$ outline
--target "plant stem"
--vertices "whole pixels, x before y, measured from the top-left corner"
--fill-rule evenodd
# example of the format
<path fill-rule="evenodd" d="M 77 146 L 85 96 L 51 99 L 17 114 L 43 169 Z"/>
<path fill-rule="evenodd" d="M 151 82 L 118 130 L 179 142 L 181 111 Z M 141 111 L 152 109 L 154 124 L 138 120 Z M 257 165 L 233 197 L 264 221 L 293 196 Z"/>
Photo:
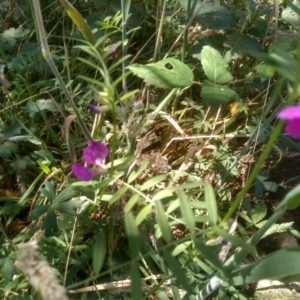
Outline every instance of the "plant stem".
<path fill-rule="evenodd" d="M 79 125 L 83 133 L 89 141 L 92 139 L 89 131 L 84 123 L 83 123 L 78 110 L 71 95 L 66 86 L 51 56 L 50 49 L 48 44 L 42 16 L 41 11 L 39 0 L 33 0 L 34 11 L 35 15 L 36 23 L 36 29 L 39 35 L 42 53 L 43 56 L 47 62 L 61 87 L 65 94 L 76 115 Z"/>

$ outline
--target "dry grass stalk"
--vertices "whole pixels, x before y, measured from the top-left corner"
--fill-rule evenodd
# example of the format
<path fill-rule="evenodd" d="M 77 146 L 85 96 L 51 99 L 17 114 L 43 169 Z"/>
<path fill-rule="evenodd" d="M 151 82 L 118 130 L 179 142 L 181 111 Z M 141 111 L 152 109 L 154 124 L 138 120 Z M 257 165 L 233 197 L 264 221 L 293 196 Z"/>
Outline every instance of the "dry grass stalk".
<path fill-rule="evenodd" d="M 60 285 L 52 269 L 49 265 L 45 258 L 38 252 L 38 248 L 37 241 L 30 241 L 30 242 L 17 245 L 19 250 L 17 255 L 18 265 L 22 272 L 29 277 L 29 281 L 32 286 L 39 292 L 44 300 L 68 300 L 65 288 Z"/>

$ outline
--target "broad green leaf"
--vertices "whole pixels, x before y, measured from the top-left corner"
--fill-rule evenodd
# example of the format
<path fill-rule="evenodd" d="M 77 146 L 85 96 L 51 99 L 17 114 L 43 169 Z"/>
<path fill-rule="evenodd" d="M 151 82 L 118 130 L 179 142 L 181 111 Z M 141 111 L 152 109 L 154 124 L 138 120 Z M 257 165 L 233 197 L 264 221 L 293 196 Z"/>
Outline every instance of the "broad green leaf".
<path fill-rule="evenodd" d="M 273 76 L 275 72 L 274 68 L 269 65 L 263 63 L 256 66 L 255 69 L 261 78 L 261 82 L 263 82 L 268 79 L 272 77 L 274 77 Z"/>
<path fill-rule="evenodd" d="M 219 260 L 218 256 L 214 250 L 213 250 L 214 248 L 210 246 L 205 245 L 205 244 L 198 240 L 195 240 L 194 243 L 195 243 L 195 247 L 200 251 L 205 259 L 212 264 L 215 268 L 219 270 L 223 270 L 223 263 Z"/>
<path fill-rule="evenodd" d="M 207 207 L 207 211 L 210 222 L 214 225 L 216 225 L 218 221 L 218 212 L 217 205 L 213 188 L 212 187 L 210 184 L 206 184 L 204 190 L 205 196 L 205 200 Z"/>
<path fill-rule="evenodd" d="M 254 224 L 256 224 L 263 220 L 267 213 L 267 208 L 265 204 L 266 203 L 260 202 L 258 204 L 257 202 L 253 208 L 250 213 L 251 217 L 252 220 Z"/>
<path fill-rule="evenodd" d="M 156 215 L 157 221 L 163 237 L 167 242 L 171 242 L 172 240 L 172 235 L 169 224 L 168 223 L 168 219 L 164 211 L 164 209 L 159 199 L 155 202 L 156 210 Z"/>
<path fill-rule="evenodd" d="M 194 19 L 206 28 L 215 29 L 220 29 L 231 28 L 235 27 L 235 21 L 232 13 L 223 5 L 218 5 L 216 1 L 208 1 L 198 0 L 194 2 L 195 4 L 195 8 L 192 14 L 198 12 Z M 193 3 L 188 0 L 179 0 L 180 3 L 185 10 L 187 10 L 189 6 Z"/>
<path fill-rule="evenodd" d="M 195 224 L 194 215 L 192 210 L 191 209 L 189 204 L 187 195 L 185 194 L 180 190 L 178 192 L 178 196 L 180 203 L 180 207 L 183 219 L 185 221 L 190 233 L 192 233 L 194 232 Z"/>
<path fill-rule="evenodd" d="M 104 262 L 106 251 L 106 237 L 105 232 L 106 231 L 102 230 L 96 235 L 96 240 L 93 251 L 93 269 L 95 273 L 96 274 L 98 274 L 100 272 Z"/>
<path fill-rule="evenodd" d="M 134 300 L 138 300 L 143 299 L 143 296 L 140 276 L 139 269 L 136 262 L 134 260 L 131 265 L 130 275 L 131 283 L 131 299 Z"/>
<path fill-rule="evenodd" d="M 125 207 L 124 211 L 127 212 L 129 212 L 137 202 L 139 200 L 140 196 L 139 194 L 134 194 L 128 201 L 125 206 Z"/>
<path fill-rule="evenodd" d="M 13 280 L 13 276 L 15 275 L 15 270 L 11 260 L 7 259 L 3 259 L 1 262 L 1 268 L 2 280 L 4 280 L 5 285 L 6 284 Z"/>
<path fill-rule="evenodd" d="M 88 42 L 92 45 L 93 45 L 97 42 L 96 41 L 91 30 L 86 22 L 80 14 L 71 4 L 71 3 L 66 0 L 60 0 L 66 11 L 72 20 L 81 32 L 85 38 L 87 42 Z"/>
<path fill-rule="evenodd" d="M 146 206 L 138 213 L 138 214 L 136 218 L 136 224 L 138 225 L 140 224 L 145 220 L 152 209 L 152 205 L 150 204 Z"/>
<path fill-rule="evenodd" d="M 178 60 L 173 58 L 168 58 L 158 62 L 145 65 L 135 64 L 128 67 L 134 74 L 141 78 L 147 83 L 155 86 L 161 88 L 183 88 L 187 87 L 191 85 L 194 78 L 193 73 L 189 67 Z"/>
<path fill-rule="evenodd" d="M 11 155 L 16 152 L 18 148 L 17 144 L 11 141 L 5 141 L 2 145 L 1 143 L 0 152 L 0 157 L 6 159 L 10 158 Z"/>
<path fill-rule="evenodd" d="M 234 100 L 238 99 L 238 96 L 235 91 L 225 86 L 213 84 L 207 81 L 204 81 L 204 82 L 201 89 L 201 96 L 206 103 L 211 106 L 217 106 L 221 105 L 226 104 L 231 101 Z"/>
<path fill-rule="evenodd" d="M 128 189 L 128 187 L 124 186 L 123 187 L 118 190 L 118 191 L 113 194 L 109 200 L 109 204 L 111 205 L 120 199 L 123 195 Z"/>
<path fill-rule="evenodd" d="M 256 197 L 261 197 L 263 192 L 266 191 L 276 192 L 277 190 L 277 185 L 275 182 L 271 181 L 267 181 L 267 180 L 269 177 L 270 176 L 266 173 L 262 173 L 264 174 L 258 175 L 256 176 L 255 185 L 255 193 Z"/>
<path fill-rule="evenodd" d="M 44 110 L 48 110 L 52 112 L 57 112 L 57 108 L 52 99 L 46 99 L 48 100 L 40 99 L 42 100 L 38 100 L 35 102 L 31 101 L 27 102 L 26 107 L 25 105 L 24 109 L 29 115 L 29 116 L 33 118 L 39 115 L 40 115 L 40 111 Z"/>
<path fill-rule="evenodd" d="M 149 179 L 141 186 L 140 190 L 142 191 L 150 189 L 152 187 L 158 183 L 159 183 L 165 180 L 166 178 L 166 176 L 164 175 L 160 175 L 153 177 Z"/>
<path fill-rule="evenodd" d="M 127 212 L 125 215 L 125 223 L 126 233 L 129 240 L 129 247 L 131 251 L 132 255 L 133 258 L 137 258 L 139 256 L 140 248 L 140 235 L 133 215 L 131 212 Z"/>
<path fill-rule="evenodd" d="M 219 53 L 218 51 L 213 48 L 209 46 L 204 46 L 201 52 L 201 63 L 204 71 L 208 79 L 214 83 L 219 84 L 225 84 L 230 82 L 233 78 L 229 71 L 228 70 L 228 64 Z"/>
<path fill-rule="evenodd" d="M 295 29 L 298 25 L 299 21 L 299 16 L 300 2 L 299 0 L 295 0 L 291 3 L 288 3 L 288 5 L 282 12 L 282 18 L 285 22 L 290 23 Z"/>
<path fill-rule="evenodd" d="M 231 283 L 235 285 L 243 285 L 249 283 L 258 281 L 262 279 L 272 279 L 284 281 L 286 277 L 287 278 L 291 276 L 297 276 L 299 282 L 300 278 L 300 246 L 295 248 L 283 249 L 275 252 L 266 256 L 266 257 L 259 261 L 249 265 L 236 268 L 229 277 Z"/>

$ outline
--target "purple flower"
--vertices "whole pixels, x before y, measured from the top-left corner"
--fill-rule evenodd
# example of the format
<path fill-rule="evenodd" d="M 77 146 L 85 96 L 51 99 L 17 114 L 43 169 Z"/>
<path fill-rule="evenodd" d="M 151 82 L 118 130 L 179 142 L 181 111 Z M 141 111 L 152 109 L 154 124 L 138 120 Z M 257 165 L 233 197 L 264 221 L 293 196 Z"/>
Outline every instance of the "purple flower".
<path fill-rule="evenodd" d="M 287 122 L 285 129 L 286 133 L 293 138 L 298 139 L 300 139 L 300 105 L 294 105 L 285 108 L 278 113 L 277 117 L 280 119 L 286 120 Z"/>
<path fill-rule="evenodd" d="M 89 104 L 88 106 L 92 112 L 96 114 L 100 114 L 101 112 L 100 107 L 92 104 Z"/>
<path fill-rule="evenodd" d="M 75 163 L 71 166 L 71 170 L 78 179 L 84 181 L 89 181 L 99 174 L 107 170 L 105 164 L 105 160 L 109 153 L 109 150 L 106 145 L 100 142 L 95 141 L 91 140 L 88 145 L 83 151 L 82 157 L 85 163 L 90 164 L 97 167 L 94 169 L 90 169 L 83 166 L 77 163 Z"/>
<path fill-rule="evenodd" d="M 71 169 L 75 176 L 80 180 L 85 181 L 89 181 L 93 179 L 97 174 L 97 171 L 95 170 L 91 170 L 87 168 L 86 168 L 80 164 L 76 163 L 74 163 L 71 167 Z"/>

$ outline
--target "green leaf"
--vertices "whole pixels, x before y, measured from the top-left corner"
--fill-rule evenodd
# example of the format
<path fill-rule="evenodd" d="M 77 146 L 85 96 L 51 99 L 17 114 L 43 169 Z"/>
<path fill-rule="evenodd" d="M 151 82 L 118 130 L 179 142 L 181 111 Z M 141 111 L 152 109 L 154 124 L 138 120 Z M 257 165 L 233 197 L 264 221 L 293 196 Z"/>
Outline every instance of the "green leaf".
<path fill-rule="evenodd" d="M 49 209 L 43 224 L 43 227 L 45 231 L 45 236 L 47 237 L 52 235 L 58 231 L 58 227 L 56 214 L 54 210 L 50 208 Z"/>
<path fill-rule="evenodd" d="M 125 206 L 125 207 L 124 211 L 127 212 L 129 212 L 133 207 L 139 199 L 140 197 L 140 195 L 138 194 L 134 194 L 128 201 Z"/>
<path fill-rule="evenodd" d="M 41 188 L 40 191 L 47 199 L 48 197 L 48 200 L 51 204 L 55 198 L 55 191 L 53 186 L 52 183 L 51 183 L 47 180 L 46 179 L 44 186 L 44 188 Z"/>
<path fill-rule="evenodd" d="M 266 203 L 260 202 L 258 203 L 256 203 L 252 210 L 251 209 L 250 215 L 254 225 L 258 224 L 261 220 L 263 220 L 267 213 L 267 208 L 265 204 Z"/>
<path fill-rule="evenodd" d="M 148 167 L 149 161 L 145 161 L 141 163 L 137 170 L 133 170 L 128 178 L 127 183 L 129 183 L 129 184 L 135 180 L 138 176 L 140 176 L 143 171 Z"/>
<path fill-rule="evenodd" d="M 194 78 L 193 73 L 189 67 L 178 60 L 173 58 L 168 58 L 158 62 L 145 65 L 135 64 L 128 67 L 133 73 L 143 79 L 147 83 L 155 86 L 161 88 L 183 88 L 187 87 L 191 85 Z"/>
<path fill-rule="evenodd" d="M 178 192 L 178 196 L 180 204 L 181 214 L 182 212 L 183 220 L 185 221 L 190 232 L 191 233 L 195 232 L 194 231 L 195 225 L 194 215 L 192 210 L 191 209 L 189 204 L 187 195 L 185 195 L 180 189 Z"/>
<path fill-rule="evenodd" d="M 228 70 L 228 64 L 219 53 L 219 52 L 210 46 L 204 46 L 201 52 L 201 61 L 203 69 L 208 79 L 214 83 L 221 84 L 225 84 L 230 82 L 233 78 L 229 71 Z"/>
<path fill-rule="evenodd" d="M 57 112 L 58 109 L 57 108 L 53 100 L 51 99 L 46 99 L 48 100 L 42 99 L 41 99 L 34 102 L 31 101 L 27 102 L 27 103 L 24 109 L 29 115 L 30 117 L 34 117 L 40 114 L 40 111 L 47 110 L 53 112 Z"/>
<path fill-rule="evenodd" d="M 213 188 L 212 187 L 210 184 L 206 184 L 204 190 L 205 196 L 205 200 L 207 207 L 207 211 L 210 222 L 214 225 L 216 225 L 218 221 L 218 212 L 217 205 Z"/>
<path fill-rule="evenodd" d="M 300 1 L 298 0 L 294 0 L 293 3 L 288 3 L 288 5 L 282 12 L 282 18 L 285 22 L 290 23 L 295 29 L 298 25 L 299 19 L 299 15 Z"/>
<path fill-rule="evenodd" d="M 35 220 L 37 219 L 48 211 L 50 207 L 50 205 L 41 205 L 43 206 L 39 206 L 32 210 L 29 215 L 29 219 L 31 220 Z"/>
<path fill-rule="evenodd" d="M 76 188 L 73 187 L 75 186 L 69 185 L 61 191 L 55 198 L 54 201 L 55 203 L 60 202 L 71 199 L 72 198 L 76 196 L 77 196 L 78 192 L 77 192 Z"/>
<path fill-rule="evenodd" d="M 136 224 L 134 218 L 133 214 L 130 212 L 129 212 L 125 214 L 125 223 L 126 233 L 129 240 L 129 246 L 131 250 L 132 256 L 133 258 L 137 258 L 139 256 L 140 248 L 140 235 Z"/>
<path fill-rule="evenodd" d="M 106 235 L 104 230 L 99 231 L 96 236 L 96 241 L 93 250 L 93 269 L 96 275 L 97 274 L 100 272 L 103 265 L 106 253 Z"/>
<path fill-rule="evenodd" d="M 174 257 L 185 251 L 193 242 L 191 241 L 188 241 L 184 242 L 176 246 L 174 250 L 173 250 L 171 254 L 172 254 L 173 258 Z"/>
<path fill-rule="evenodd" d="M 62 213 L 73 215 L 76 215 L 76 210 L 83 205 L 81 200 L 77 198 L 67 202 L 59 202 L 52 205 L 51 207 L 56 210 Z"/>
<path fill-rule="evenodd" d="M 169 267 L 176 278 L 176 281 L 182 286 L 183 286 L 186 291 L 190 291 L 190 284 L 189 284 L 185 274 L 187 273 L 182 269 L 182 268 L 177 259 L 172 256 L 168 251 L 164 251 L 163 254 L 168 266 Z"/>
<path fill-rule="evenodd" d="M 264 61 L 267 64 L 273 68 L 279 73 L 285 77 L 292 82 L 294 81 L 296 72 L 296 62 L 295 60 L 290 54 L 279 47 L 274 47 L 276 51 L 276 53 L 268 54 L 257 52 L 253 52 L 253 56 L 254 56 L 260 60 Z"/>
<path fill-rule="evenodd" d="M 12 280 L 15 273 L 14 267 L 12 263 L 9 259 L 3 259 L 1 263 L 1 269 L 2 281 L 3 279 L 5 284 L 9 283 Z"/>
<path fill-rule="evenodd" d="M 66 0 L 60 0 L 66 11 L 72 20 L 81 32 L 86 40 L 86 41 L 92 45 L 95 45 L 96 41 L 91 30 L 86 22 L 77 10 Z"/>
<path fill-rule="evenodd" d="M 222 271 L 223 269 L 223 263 L 219 260 L 218 256 L 213 249 L 214 249 L 213 247 L 205 245 L 205 244 L 197 240 L 195 240 L 195 246 L 201 253 L 205 259 L 209 262 L 217 269 Z"/>
<path fill-rule="evenodd" d="M 136 224 L 138 225 L 142 223 L 146 218 L 152 209 L 152 205 L 150 204 L 146 206 L 138 213 L 138 214 L 136 218 Z"/>
<path fill-rule="evenodd" d="M 201 96 L 205 102 L 209 105 L 213 106 L 217 106 L 221 105 L 226 104 L 231 101 L 234 100 L 238 99 L 238 96 L 235 91 L 225 86 L 217 85 L 213 84 L 208 81 L 204 81 L 204 82 L 201 89 Z"/>
<path fill-rule="evenodd" d="M 243 285 L 249 283 L 258 281 L 264 279 L 270 279 L 284 281 L 285 278 L 292 276 L 297 276 L 299 282 L 300 278 L 300 246 L 295 248 L 283 249 L 270 254 L 263 259 L 259 261 L 249 265 L 236 268 L 230 275 L 230 282 L 234 285 Z"/>
<path fill-rule="evenodd" d="M 263 63 L 256 66 L 255 69 L 261 78 L 261 82 L 263 82 L 268 79 L 272 77 L 274 77 L 273 76 L 275 72 L 274 68 L 269 65 Z"/>
<path fill-rule="evenodd" d="M 159 175 L 154 177 L 153 177 L 148 180 L 141 186 L 140 191 L 148 190 L 149 189 L 158 183 L 159 183 L 165 180 L 166 178 L 166 176 L 164 175 Z"/>
<path fill-rule="evenodd" d="M 157 221 L 163 237 L 167 242 L 171 242 L 172 240 L 172 235 L 169 224 L 168 223 L 168 219 L 164 211 L 164 209 L 160 201 L 161 200 L 156 200 L 155 204 L 156 208 L 156 215 Z"/>
<path fill-rule="evenodd" d="M 160 200 L 171 196 L 173 195 L 173 193 L 177 191 L 177 188 L 175 187 L 169 187 L 167 188 L 166 188 L 162 190 L 160 190 L 154 195 L 152 200 L 155 202 L 156 200 Z"/>
<path fill-rule="evenodd" d="M 6 159 L 10 158 L 11 155 L 17 151 L 18 147 L 14 142 L 10 141 L 5 141 L 2 145 L 1 143 L 0 152 L 0 157 Z"/>
<path fill-rule="evenodd" d="M 120 199 L 120 197 L 122 197 L 124 193 L 128 190 L 128 187 L 124 186 L 123 187 L 113 194 L 109 200 L 109 204 L 111 205 Z"/>
<path fill-rule="evenodd" d="M 255 193 L 256 197 L 261 197 L 263 192 L 266 191 L 276 192 L 277 190 L 277 185 L 275 182 L 271 181 L 267 181 L 267 180 L 269 177 L 270 176 L 266 173 L 264 173 L 264 174 L 256 176 L 255 185 Z"/>
<path fill-rule="evenodd" d="M 19 157 L 21 156 L 16 156 L 16 157 L 10 164 L 14 169 L 16 171 L 21 171 L 25 170 L 28 166 L 33 165 L 33 161 L 31 160 L 29 156 Z"/>
<path fill-rule="evenodd" d="M 131 265 L 130 275 L 131 281 L 131 299 L 134 300 L 138 300 L 143 299 L 142 289 L 139 271 L 138 267 L 136 262 L 134 260 Z"/>
<path fill-rule="evenodd" d="M 276 211 L 277 211 L 288 209 L 294 209 L 298 207 L 300 203 L 300 184 L 298 185 L 288 193 L 276 209 Z"/>

